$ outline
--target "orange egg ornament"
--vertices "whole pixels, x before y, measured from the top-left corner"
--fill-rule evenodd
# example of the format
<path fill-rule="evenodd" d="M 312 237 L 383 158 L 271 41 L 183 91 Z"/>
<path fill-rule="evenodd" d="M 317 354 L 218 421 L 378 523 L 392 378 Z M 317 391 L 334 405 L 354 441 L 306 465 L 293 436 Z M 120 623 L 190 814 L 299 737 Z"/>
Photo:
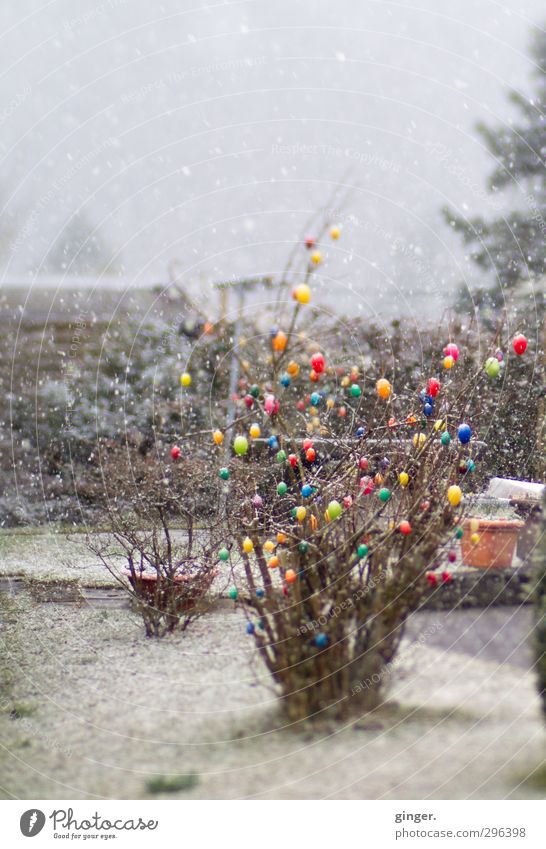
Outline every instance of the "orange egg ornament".
<path fill-rule="evenodd" d="M 272 343 L 273 350 L 276 352 L 283 352 L 286 348 L 288 340 L 286 334 L 282 331 L 278 331 L 273 338 Z"/>
<path fill-rule="evenodd" d="M 392 387 L 389 381 L 384 378 L 380 378 L 376 384 L 376 390 L 378 395 L 381 399 L 386 400 L 390 397 L 392 391 Z"/>

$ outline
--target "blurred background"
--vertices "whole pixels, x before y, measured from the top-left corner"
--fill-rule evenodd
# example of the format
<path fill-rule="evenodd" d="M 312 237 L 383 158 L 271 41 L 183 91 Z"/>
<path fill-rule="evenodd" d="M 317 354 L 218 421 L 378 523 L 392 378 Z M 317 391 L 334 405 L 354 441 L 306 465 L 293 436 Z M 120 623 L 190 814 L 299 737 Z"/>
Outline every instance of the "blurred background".
<path fill-rule="evenodd" d="M 349 187 L 348 197 L 336 216 L 344 226 L 343 240 L 330 249 L 321 282 L 326 297 L 335 288 L 335 303 L 367 313 L 436 315 L 461 281 L 472 287 L 482 276 L 440 213 L 447 203 L 461 216 L 491 215 L 525 202 L 515 186 L 501 197 L 487 191 L 486 181 L 492 158 L 475 126 L 480 120 L 505 129 L 517 118 L 517 107 L 507 101 L 508 88 L 530 94 L 538 62 L 529 52 L 533 29 L 545 15 L 542 0 L 462 1 L 446 6 L 433 0 L 389 2 L 343 0 L 333 3 L 292 0 L 207 3 L 185 0 L 149 4 L 141 0 L 59 0 L 38 6 L 33 0 L 5 0 L 1 22 L 0 135 L 1 277 L 4 287 L 97 286 L 100 290 L 146 287 L 169 279 L 169 268 L 195 293 L 203 294 L 213 281 L 239 275 L 279 273 L 293 242 L 311 214 L 328 205 L 336 183 Z"/>

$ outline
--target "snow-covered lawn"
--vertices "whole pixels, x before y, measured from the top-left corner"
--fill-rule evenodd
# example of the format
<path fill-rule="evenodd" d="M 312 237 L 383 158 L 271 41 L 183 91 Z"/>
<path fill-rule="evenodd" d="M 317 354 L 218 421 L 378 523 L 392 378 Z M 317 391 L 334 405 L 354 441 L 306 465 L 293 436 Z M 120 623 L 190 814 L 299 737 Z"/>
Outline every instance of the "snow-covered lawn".
<path fill-rule="evenodd" d="M 345 725 L 325 725 L 316 729 L 284 727 L 268 677 L 256 659 L 251 641 L 245 637 L 243 616 L 226 608 L 198 620 L 185 635 L 175 635 L 160 641 L 145 639 L 140 621 L 127 609 L 108 609 L 62 604 L 35 604 L 25 592 L 2 602 L 0 675 L 6 677 L 0 722 L 0 782 L 5 798 L 139 798 L 148 796 L 147 781 L 158 775 L 196 774 L 198 778 L 192 789 L 177 794 L 189 798 L 428 798 L 540 798 L 544 792 L 522 782 L 539 764 L 545 736 L 527 645 L 531 625 L 530 608 L 419 614 L 411 622 L 409 636 L 389 677 L 388 703 L 374 714 Z"/>

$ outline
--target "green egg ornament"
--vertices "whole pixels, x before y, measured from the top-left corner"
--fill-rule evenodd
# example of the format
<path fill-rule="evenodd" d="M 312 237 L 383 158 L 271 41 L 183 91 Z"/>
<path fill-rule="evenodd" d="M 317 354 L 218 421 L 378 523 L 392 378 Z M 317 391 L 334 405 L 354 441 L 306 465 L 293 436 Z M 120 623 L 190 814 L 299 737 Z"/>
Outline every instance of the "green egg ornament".
<path fill-rule="evenodd" d="M 235 453 L 239 456 L 245 455 L 248 451 L 249 444 L 247 439 L 245 436 L 239 435 L 234 439 L 233 446 Z"/>
<path fill-rule="evenodd" d="M 501 369 L 501 365 L 499 361 L 496 357 L 491 357 L 486 360 L 485 366 L 485 370 L 489 378 L 493 379 L 497 377 Z"/>
<path fill-rule="evenodd" d="M 442 445 L 446 446 L 450 444 L 451 440 L 450 434 L 446 431 L 442 433 L 441 440 Z"/>
<path fill-rule="evenodd" d="M 282 463 L 286 461 L 287 457 L 286 452 L 282 449 L 278 451 L 276 456 L 277 462 Z"/>
<path fill-rule="evenodd" d="M 353 383 L 350 388 L 350 394 L 352 397 L 357 398 L 361 396 L 362 392 L 361 387 L 357 384 Z"/>
<path fill-rule="evenodd" d="M 222 480 L 226 481 L 230 478 L 230 473 L 228 468 L 221 468 L 219 472 L 219 476 Z"/>
<path fill-rule="evenodd" d="M 283 481 L 279 482 L 279 483 L 277 487 L 277 491 L 280 496 L 284 496 L 286 493 L 288 488 L 286 483 Z"/>
<path fill-rule="evenodd" d="M 388 501 L 391 495 L 390 490 L 387 488 L 381 488 L 379 491 L 379 497 L 382 502 L 385 503 Z"/>
<path fill-rule="evenodd" d="M 302 554 L 306 554 L 308 550 L 308 543 L 305 541 L 303 541 L 299 543 L 298 549 L 301 555 Z"/>
<path fill-rule="evenodd" d="M 340 503 L 336 500 L 332 500 L 328 505 L 327 512 L 328 510 L 328 515 L 331 520 L 334 520 L 340 516 L 342 512 L 342 507 Z"/>
<path fill-rule="evenodd" d="M 219 559 L 224 562 L 228 560 L 229 558 L 229 552 L 227 548 L 224 547 L 219 550 L 218 555 Z"/>
<path fill-rule="evenodd" d="M 367 555 L 368 551 L 369 550 L 367 545 L 363 544 L 361 544 L 360 546 L 359 544 L 357 551 L 358 557 L 362 559 L 363 558 Z"/>
<path fill-rule="evenodd" d="M 229 597 L 229 598 L 233 600 L 237 600 L 238 596 L 238 591 L 236 587 L 231 587 L 228 593 Z"/>

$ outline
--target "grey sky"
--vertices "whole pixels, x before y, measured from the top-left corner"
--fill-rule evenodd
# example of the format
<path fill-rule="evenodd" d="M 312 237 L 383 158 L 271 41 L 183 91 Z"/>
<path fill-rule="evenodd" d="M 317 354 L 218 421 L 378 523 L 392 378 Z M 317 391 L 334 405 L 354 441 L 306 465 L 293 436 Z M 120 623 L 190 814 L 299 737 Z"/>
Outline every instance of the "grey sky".
<path fill-rule="evenodd" d="M 332 188 L 344 175 L 355 188 L 351 201 L 340 213 L 344 238 L 329 249 L 320 284 L 347 308 L 355 297 L 360 308 L 432 309 L 463 276 L 476 279 L 458 241 L 444 225 L 438 210 L 447 201 L 466 214 L 494 210 L 483 186 L 491 163 L 474 128 L 476 121 L 505 122 L 516 115 L 505 99 L 509 86 L 531 93 L 530 27 L 546 19 L 542 0 L 501 3 L 479 0 L 401 2 L 264 0 L 208 4 L 192 0 L 170 0 L 157 4 L 136 0 L 53 0 L 49 2 L 3 0 L 1 22 L 0 125 L 3 283 L 52 271 L 43 260 L 73 214 L 80 210 L 85 237 L 94 229 L 103 248 L 116 257 L 117 272 L 124 281 L 142 283 L 165 278 L 168 262 L 176 258 L 185 280 L 196 289 L 220 277 L 278 270 L 308 214 L 325 203 Z"/>

